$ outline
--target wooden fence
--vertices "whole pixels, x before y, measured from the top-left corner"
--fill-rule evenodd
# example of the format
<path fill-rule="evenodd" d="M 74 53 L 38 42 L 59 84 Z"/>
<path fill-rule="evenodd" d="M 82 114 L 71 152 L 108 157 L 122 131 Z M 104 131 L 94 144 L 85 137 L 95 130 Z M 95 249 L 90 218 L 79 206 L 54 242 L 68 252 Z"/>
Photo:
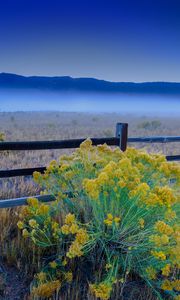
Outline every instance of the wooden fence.
<path fill-rule="evenodd" d="M 180 142 L 180 136 L 164 136 L 142 137 L 128 137 L 128 123 L 117 123 L 116 126 L 115 136 L 108 138 L 91 138 L 93 145 L 99 145 L 105 143 L 111 146 L 118 146 L 122 151 L 126 151 L 127 143 L 159 143 Z M 14 142 L 0 142 L 0 151 L 10 151 L 33 150 L 58 149 L 67 149 L 78 148 L 85 139 L 71 139 L 67 140 L 45 141 L 36 141 Z M 0 170 L 0 178 L 14 177 L 19 176 L 26 176 L 33 175 L 33 172 L 36 171 L 43 173 L 46 169 L 46 167 L 38 167 L 34 168 L 28 168 L 8 170 Z M 5 208 L 19 206 L 27 204 L 28 197 L 0 200 L 0 208 Z M 39 201 L 46 202 L 53 201 L 54 197 L 51 195 L 36 195 L 35 197 L 39 199 Z M 180 155 L 170 155 L 165 157 L 169 161 L 180 161 Z"/>

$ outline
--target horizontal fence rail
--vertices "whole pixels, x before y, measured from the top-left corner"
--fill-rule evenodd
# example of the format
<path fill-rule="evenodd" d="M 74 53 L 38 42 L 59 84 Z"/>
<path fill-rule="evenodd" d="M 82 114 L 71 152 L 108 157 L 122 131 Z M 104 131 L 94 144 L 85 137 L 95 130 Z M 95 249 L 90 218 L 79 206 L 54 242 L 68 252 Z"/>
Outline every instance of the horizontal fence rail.
<path fill-rule="evenodd" d="M 127 140 L 128 142 L 133 143 L 139 142 L 146 143 L 159 143 L 180 142 L 180 136 L 154 136 L 150 137 L 129 137 Z"/>
<path fill-rule="evenodd" d="M 128 137 L 128 123 L 117 123 L 116 128 L 116 132 L 115 137 L 95 138 L 91 138 L 93 145 L 99 145 L 105 143 L 110 146 L 119 146 L 122 151 L 126 151 L 127 143 L 159 143 L 180 142 L 180 136 L 163 136 L 141 137 Z M 82 142 L 86 140 L 86 138 L 81 139 L 60 140 L 50 141 L 35 141 L 13 142 L 0 142 L 0 151 L 38 150 L 59 149 L 67 149 L 78 148 Z M 44 173 L 47 167 L 36 167 L 34 168 L 27 168 L 8 170 L 0 170 L 0 178 L 12 177 L 21 176 L 31 176 L 36 171 Z M 30 197 L 24 197 L 20 198 L 0 200 L 0 208 L 6 208 L 19 206 L 27 204 L 27 199 Z M 56 199 L 51 195 L 36 195 L 35 197 L 40 201 L 45 202 L 50 202 Z M 180 155 L 168 155 L 166 157 L 167 161 L 180 161 Z"/>
<path fill-rule="evenodd" d="M 77 139 L 49 141 L 35 141 L 13 142 L 0 142 L 0 151 L 29 150 L 38 150 L 59 149 L 67 149 L 78 148 L 82 142 L 86 140 L 85 138 L 81 139 Z M 132 143 L 140 143 L 138 142 L 147 143 L 159 143 L 180 142 L 180 136 L 165 136 L 163 137 L 131 137 L 127 138 L 127 142 Z M 111 137 L 107 138 L 106 137 L 104 138 L 90 138 L 92 141 L 93 145 L 97 145 L 106 143 L 107 145 L 112 146 L 119 146 L 119 138 L 115 137 Z"/>
<path fill-rule="evenodd" d="M 82 142 L 86 140 L 86 138 L 82 138 L 84 139 L 77 139 L 50 141 L 39 141 L 11 142 L 1 142 L 0 145 L 0 151 L 11 150 L 38 150 L 59 149 L 67 149 L 78 148 Z M 120 145 L 119 144 L 119 140 L 115 137 L 112 137 L 108 138 L 91 138 L 93 145 L 98 145 L 106 143 L 107 144 L 111 146 L 115 145 L 116 146 Z"/>
<path fill-rule="evenodd" d="M 14 177 L 23 176 L 32 176 L 35 171 L 42 173 L 46 170 L 46 167 L 35 167 L 33 168 L 24 168 L 18 169 L 4 170 L 0 170 L 0 178 Z"/>
<path fill-rule="evenodd" d="M 20 197 L 22 198 L 8 199 L 4 200 L 0 200 L 0 208 L 10 208 L 20 206 L 27 205 L 27 202 L 28 198 L 33 198 L 31 197 Z M 40 202 L 50 202 L 55 200 L 55 197 L 51 195 L 37 195 L 32 197 L 35 198 L 33 197 L 37 198 Z"/>
<path fill-rule="evenodd" d="M 166 156 L 167 161 L 180 161 L 180 155 L 168 155 L 170 156 Z"/>

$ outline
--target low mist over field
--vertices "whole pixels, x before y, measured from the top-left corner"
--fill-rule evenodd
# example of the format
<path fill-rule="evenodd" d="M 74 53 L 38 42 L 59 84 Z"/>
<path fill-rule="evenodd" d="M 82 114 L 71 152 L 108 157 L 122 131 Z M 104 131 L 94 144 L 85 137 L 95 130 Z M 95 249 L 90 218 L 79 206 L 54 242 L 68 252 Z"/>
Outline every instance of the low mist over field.
<path fill-rule="evenodd" d="M 132 94 L 134 95 L 122 94 L 118 94 L 114 95 L 89 93 L 88 94 L 68 93 L 58 93 L 30 91 L 26 92 L 10 91 L 11 92 L 4 91 L 0 91 L 0 112 L 7 111 L 55 111 L 92 112 L 96 113 L 107 112 L 116 112 L 125 114 L 128 113 L 141 115 L 143 114 L 147 115 L 166 116 L 170 114 L 176 116 L 180 115 L 180 98 L 176 96 L 144 95 Z"/>
<path fill-rule="evenodd" d="M 37 77 L 39 76 L 28 77 L 12 74 L 0 73 L 0 111 L 41 111 L 92 112 L 96 113 L 109 112 L 116 112 L 124 114 L 128 113 L 142 115 L 142 114 L 149 115 L 166 116 L 170 115 L 178 116 L 180 113 L 180 83 L 159 82 L 131 83 L 125 82 L 110 82 L 102 80 L 98 80 L 93 78 L 72 78 L 67 76 L 63 77 Z"/>

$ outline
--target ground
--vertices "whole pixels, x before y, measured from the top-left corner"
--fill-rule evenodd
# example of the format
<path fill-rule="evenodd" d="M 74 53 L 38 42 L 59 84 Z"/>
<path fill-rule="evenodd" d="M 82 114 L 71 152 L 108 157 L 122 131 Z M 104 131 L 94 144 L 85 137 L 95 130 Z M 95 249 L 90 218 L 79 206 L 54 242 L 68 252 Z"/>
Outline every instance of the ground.
<path fill-rule="evenodd" d="M 0 265 L 0 300 L 24 300 L 28 298 L 24 296 L 28 293 L 29 289 L 27 279 L 23 277 L 21 272 L 14 266 L 10 266 L 4 262 L 1 262 Z"/>

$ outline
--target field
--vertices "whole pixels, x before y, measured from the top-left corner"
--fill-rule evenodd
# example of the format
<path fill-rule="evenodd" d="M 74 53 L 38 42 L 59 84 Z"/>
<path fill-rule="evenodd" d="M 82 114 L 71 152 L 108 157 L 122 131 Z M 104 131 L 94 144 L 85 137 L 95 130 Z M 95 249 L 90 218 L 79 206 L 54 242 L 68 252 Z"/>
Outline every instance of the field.
<path fill-rule="evenodd" d="M 115 127 L 117 122 L 127 122 L 129 125 L 129 137 L 146 136 L 161 136 L 166 135 L 173 136 L 180 135 L 180 124 L 179 119 L 158 117 L 152 118 L 143 116 L 139 117 L 130 115 L 108 114 L 61 113 L 57 112 L 30 112 L 26 113 L 20 112 L 14 113 L 0 113 L 0 132 L 5 133 L 5 141 L 48 140 L 94 137 L 109 137 L 115 135 Z M 31 244 L 24 242 L 17 231 L 16 224 L 18 220 L 18 209 L 12 210 L 7 210 L 3 209 L 0 213 L 1 222 L 0 227 L 1 232 L 0 243 L 0 247 L 1 253 L 0 258 L 0 299 L 25 299 L 26 290 L 33 274 L 37 271 L 37 263 L 41 264 L 38 259 L 42 255 L 33 245 L 33 250 L 30 254 Z M 0 169 L 6 169 L 36 167 L 48 165 L 50 161 L 57 160 L 64 153 L 71 153 L 73 150 L 46 150 L 42 151 L 14 151 L 1 153 Z M 23 196 L 32 196 L 38 194 L 40 190 L 39 186 L 29 176 L 9 179 L 0 179 L 0 199 L 13 198 Z M 147 299 L 141 290 L 145 289 L 145 294 L 148 294 L 148 299 L 158 299 L 148 288 L 132 280 L 125 290 L 123 298 L 115 297 L 111 299 Z M 148 152 L 155 153 L 162 153 L 166 155 L 180 154 L 179 143 L 168 143 L 166 144 L 133 144 L 133 147 L 140 148 L 145 148 Z M 64 296 L 61 298 L 52 298 L 55 299 L 80 300 L 80 291 L 75 294 L 77 288 L 76 284 L 69 292 L 71 296 Z M 1 274 L 3 267 L 7 275 L 5 279 Z M 3 298 L 4 289 L 7 293 L 5 298 Z M 14 284 L 15 290 L 12 289 L 11 280 Z M 23 280 L 23 274 L 26 274 L 27 279 Z M 96 299 L 89 296 L 87 299 Z M 22 295 L 19 294 L 21 289 Z"/>
<path fill-rule="evenodd" d="M 51 140 L 77 138 L 96 137 L 105 137 L 114 136 L 115 132 L 115 127 L 117 122 L 127 122 L 129 125 L 129 137 L 137 136 L 180 135 L 180 123 L 178 118 L 161 118 L 137 117 L 129 115 L 109 114 L 94 115 L 90 114 L 49 112 L 45 113 L 24 113 L 19 112 L 15 113 L 0 113 L 0 132 L 4 132 L 6 141 L 45 140 Z M 56 159 L 62 154 L 66 152 L 71 152 L 68 150 L 45 150 L 43 151 L 17 151 L 6 153 L 1 153 L 0 169 L 7 169 L 46 166 L 51 160 Z M 0 193 L 0 198 L 3 199 L 22 196 L 33 195 L 37 193 L 37 189 L 29 178 L 25 178 L 8 179 L 0 180 L 0 184 L 1 188 Z M 131 146 L 138 147 L 145 147 L 149 151 L 162 153 L 166 155 L 179 154 L 179 143 L 168 143 L 166 144 L 136 144 Z"/>

